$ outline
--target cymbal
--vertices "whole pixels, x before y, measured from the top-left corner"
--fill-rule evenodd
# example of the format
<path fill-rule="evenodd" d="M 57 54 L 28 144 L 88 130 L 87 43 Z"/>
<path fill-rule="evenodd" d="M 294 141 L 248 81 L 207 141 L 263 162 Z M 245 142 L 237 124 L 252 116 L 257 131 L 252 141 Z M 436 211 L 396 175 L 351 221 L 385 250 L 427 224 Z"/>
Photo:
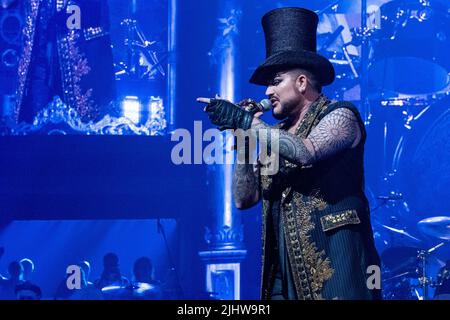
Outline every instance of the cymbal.
<path fill-rule="evenodd" d="M 106 298 L 115 299 L 130 299 L 132 296 L 132 290 L 127 286 L 111 285 L 105 287 L 101 289 L 102 293 Z"/>
<path fill-rule="evenodd" d="M 406 237 L 410 239 L 415 241 L 420 242 L 421 240 L 413 236 L 404 230 L 395 228 L 385 225 L 381 224 L 382 227 L 393 232 Z"/>
<path fill-rule="evenodd" d="M 105 295 L 117 298 L 128 299 L 143 297 L 156 294 L 159 292 L 159 288 L 157 286 L 147 283 L 140 283 L 136 282 L 126 286 L 113 285 L 102 288 L 101 290 Z"/>
<path fill-rule="evenodd" d="M 133 296 L 136 297 L 142 297 L 147 296 L 152 294 L 156 294 L 160 291 L 159 287 L 148 283 L 136 282 L 134 283 L 133 284 Z"/>
<path fill-rule="evenodd" d="M 418 224 L 418 227 L 421 232 L 432 237 L 445 240 L 450 240 L 450 217 L 444 216 L 438 216 L 436 217 L 432 217 L 421 220 Z"/>

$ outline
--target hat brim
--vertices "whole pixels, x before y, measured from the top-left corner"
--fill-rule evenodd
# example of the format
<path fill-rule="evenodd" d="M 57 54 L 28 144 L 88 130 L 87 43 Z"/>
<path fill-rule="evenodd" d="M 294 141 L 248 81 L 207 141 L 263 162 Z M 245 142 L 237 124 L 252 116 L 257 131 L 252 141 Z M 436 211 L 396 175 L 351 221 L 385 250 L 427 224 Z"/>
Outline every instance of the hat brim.
<path fill-rule="evenodd" d="M 254 84 L 266 86 L 272 81 L 276 73 L 293 68 L 302 68 L 313 73 L 322 86 L 330 85 L 335 80 L 335 71 L 331 62 L 324 57 L 314 52 L 308 51 L 304 51 L 281 51 L 267 58 L 254 72 L 249 81 Z"/>

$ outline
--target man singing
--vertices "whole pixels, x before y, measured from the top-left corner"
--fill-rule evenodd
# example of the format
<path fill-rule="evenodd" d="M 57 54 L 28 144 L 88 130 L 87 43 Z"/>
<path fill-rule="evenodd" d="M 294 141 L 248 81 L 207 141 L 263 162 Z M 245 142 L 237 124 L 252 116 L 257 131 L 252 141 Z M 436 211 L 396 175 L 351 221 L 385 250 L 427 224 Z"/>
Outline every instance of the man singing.
<path fill-rule="evenodd" d="M 260 135 L 262 131 L 278 130 L 279 157 L 280 167 L 275 175 L 261 175 L 261 166 L 248 163 L 235 165 L 233 184 L 234 201 L 238 209 L 250 208 L 261 200 L 263 204 L 263 250 L 262 299 L 299 299 L 303 300 L 328 299 L 380 299 L 379 281 L 373 281 L 374 270 L 379 270 L 380 262 L 374 244 L 367 198 L 364 193 L 364 172 L 363 163 L 366 132 L 358 111 L 352 104 L 345 102 L 332 102 L 321 93 L 321 87 L 333 83 L 335 75 L 332 63 L 316 53 L 316 34 L 318 17 L 314 12 L 301 8 L 282 8 L 267 12 L 262 20 L 266 44 L 266 61 L 256 69 L 249 82 L 267 87 L 266 94 L 273 104 L 272 115 L 281 122 L 273 128 L 259 119 L 260 113 L 251 112 L 247 109 L 224 100 L 199 98 L 198 101 L 207 103 L 205 110 L 213 123 L 223 128 L 253 130 L 260 136 L 268 136 L 262 142 L 272 146 L 272 134 Z"/>

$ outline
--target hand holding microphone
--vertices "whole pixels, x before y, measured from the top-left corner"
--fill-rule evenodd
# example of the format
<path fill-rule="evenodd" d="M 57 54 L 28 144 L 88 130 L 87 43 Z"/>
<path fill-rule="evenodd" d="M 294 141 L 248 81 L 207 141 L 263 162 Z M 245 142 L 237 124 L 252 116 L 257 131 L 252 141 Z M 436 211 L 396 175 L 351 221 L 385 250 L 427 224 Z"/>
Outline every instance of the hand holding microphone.
<path fill-rule="evenodd" d="M 242 107 L 246 110 L 255 114 L 259 112 L 265 112 L 272 109 L 272 102 L 268 99 L 264 99 L 259 102 L 259 103 L 256 101 L 252 99 L 244 99 L 237 104 Z"/>
<path fill-rule="evenodd" d="M 222 99 L 197 98 L 197 102 L 207 103 L 207 105 L 204 109 L 213 124 L 218 125 L 220 130 L 233 129 L 241 129 L 245 130 L 249 129 L 256 113 L 270 110 L 271 106 L 271 100 L 265 99 L 258 103 L 253 100 L 249 99 L 241 101 L 239 104 L 234 104 L 229 101 Z"/>

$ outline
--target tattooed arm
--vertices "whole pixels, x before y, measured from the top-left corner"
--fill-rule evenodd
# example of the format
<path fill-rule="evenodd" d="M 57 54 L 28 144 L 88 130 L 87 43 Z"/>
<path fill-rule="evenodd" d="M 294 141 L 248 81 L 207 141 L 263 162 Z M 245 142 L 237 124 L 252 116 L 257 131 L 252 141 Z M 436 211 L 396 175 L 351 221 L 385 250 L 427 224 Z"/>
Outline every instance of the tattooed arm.
<path fill-rule="evenodd" d="M 303 139 L 285 131 L 279 130 L 279 154 L 290 162 L 304 165 L 308 165 L 320 160 L 325 159 L 345 149 L 355 147 L 359 142 L 361 138 L 361 131 L 356 116 L 350 109 L 344 108 L 339 108 L 326 115 L 311 132 L 307 139 Z M 259 137 L 266 140 L 269 146 L 272 144 L 270 130 L 275 130 L 258 119 L 254 119 L 252 128 L 259 132 L 262 128 L 268 130 L 269 134 L 259 135 Z"/>
<path fill-rule="evenodd" d="M 235 205 L 239 209 L 246 209 L 251 207 L 256 204 L 259 200 L 260 195 L 259 191 L 260 183 L 260 176 L 259 169 L 255 168 L 254 164 L 249 163 L 239 164 L 241 163 L 236 163 L 233 174 L 232 187 Z"/>

